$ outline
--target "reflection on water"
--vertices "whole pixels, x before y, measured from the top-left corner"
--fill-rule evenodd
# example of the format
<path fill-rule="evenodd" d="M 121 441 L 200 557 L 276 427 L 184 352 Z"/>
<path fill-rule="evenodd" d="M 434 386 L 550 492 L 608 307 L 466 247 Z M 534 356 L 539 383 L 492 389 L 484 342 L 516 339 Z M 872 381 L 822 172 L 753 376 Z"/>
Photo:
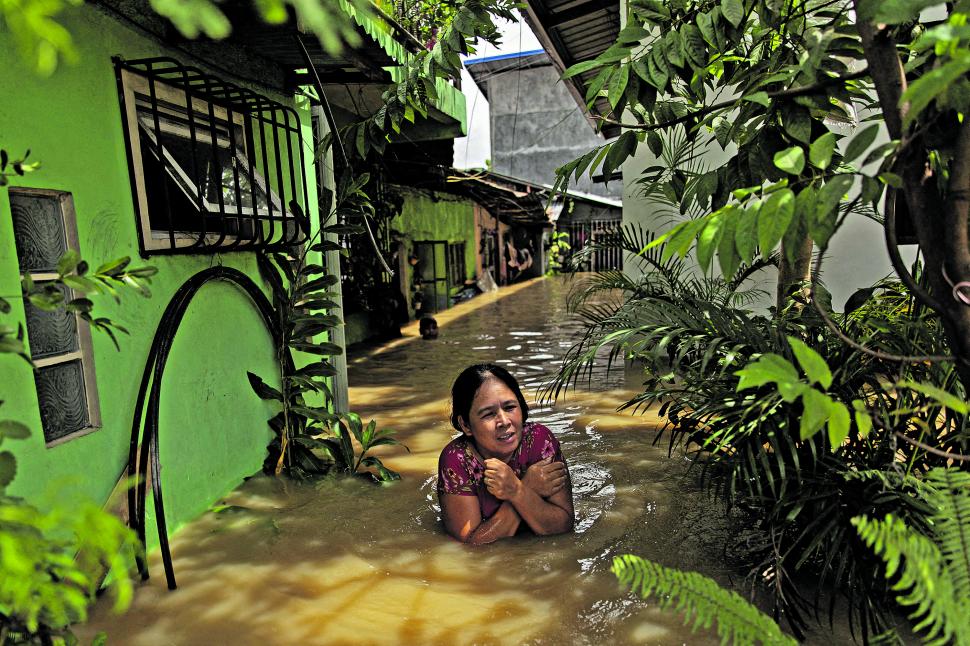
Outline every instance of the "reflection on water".
<path fill-rule="evenodd" d="M 229 509 L 207 515 L 178 532 L 172 543 L 180 590 L 167 592 L 157 554 L 151 565 L 155 578 L 139 589 L 132 609 L 122 617 L 112 617 L 103 603 L 81 635 L 88 638 L 102 628 L 116 644 L 602 644 L 606 643 L 695 644 L 718 643 L 709 633 L 691 634 L 676 617 L 621 591 L 609 569 L 613 555 L 634 552 L 676 567 L 695 569 L 728 581 L 718 567 L 729 539 L 712 504 L 684 474 L 683 461 L 650 444 L 657 418 L 615 412 L 638 382 L 619 371 L 596 370 L 588 384 L 554 406 L 534 405 L 530 417 L 554 429 L 570 464 L 576 494 L 577 530 L 574 534 L 542 538 L 518 537 L 483 547 L 465 547 L 448 538 L 440 529 L 433 482 L 438 453 L 454 434 L 448 422 L 450 382 L 468 363 L 499 361 L 519 377 L 528 398 L 553 372 L 579 324 L 565 313 L 566 280 L 549 278 L 499 299 L 483 297 L 464 305 L 470 312 L 443 325 L 437 341 L 412 340 L 366 358 L 351 359 L 351 400 L 353 409 L 397 431 L 412 452 L 382 451 L 386 464 L 403 474 L 403 481 L 382 488 L 359 481 L 328 480 L 310 486 L 254 477 L 226 499 Z"/>

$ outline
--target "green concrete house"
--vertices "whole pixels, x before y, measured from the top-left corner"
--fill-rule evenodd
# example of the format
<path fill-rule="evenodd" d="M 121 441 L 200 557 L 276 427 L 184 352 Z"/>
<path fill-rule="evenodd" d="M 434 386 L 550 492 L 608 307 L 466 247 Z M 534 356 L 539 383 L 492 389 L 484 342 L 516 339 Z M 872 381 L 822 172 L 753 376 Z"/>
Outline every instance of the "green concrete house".
<path fill-rule="evenodd" d="M 14 355 L 0 355 L 0 391 L 4 416 L 30 425 L 34 435 L 16 447 L 19 472 L 8 493 L 37 501 L 65 486 L 103 502 L 125 475 L 139 386 L 167 305 L 192 276 L 214 267 L 230 268 L 268 293 L 257 271 L 256 251 L 285 249 L 319 230 L 318 186 L 333 186 L 332 164 L 314 160 L 314 142 L 330 130 L 322 109 L 302 87 L 311 63 L 325 83 L 363 78 L 386 84 L 394 66 L 408 55 L 386 26 L 357 18 L 364 43 L 343 58 L 328 56 L 312 38 L 291 25 L 268 27 L 255 16 L 230 16 L 238 28 L 224 41 L 186 41 L 140 1 L 73 6 L 62 17 L 77 46 L 80 60 L 40 79 L 22 62 L 8 32 L 0 32 L 0 88 L 0 146 L 16 155 L 28 149 L 42 167 L 0 190 L 0 293 L 14 304 L 4 323 L 24 325 L 36 371 Z M 253 394 L 245 372 L 274 375 L 274 343 L 254 300 L 235 283 L 215 279 L 197 289 L 174 333 L 158 398 L 159 452 L 169 532 L 204 510 L 261 466 L 271 434 L 266 423 L 272 409 Z M 74 315 L 44 313 L 18 299 L 22 272 L 39 281 L 50 280 L 57 258 L 68 249 L 75 249 L 93 265 L 123 256 L 157 267 L 150 299 L 126 292 L 118 305 L 109 297 L 97 297 L 95 311 L 128 328 L 117 351 L 105 335 L 91 332 Z M 453 89 L 432 116 L 441 124 L 464 121 Z M 334 383 L 338 404 L 347 379 L 339 375 Z"/>

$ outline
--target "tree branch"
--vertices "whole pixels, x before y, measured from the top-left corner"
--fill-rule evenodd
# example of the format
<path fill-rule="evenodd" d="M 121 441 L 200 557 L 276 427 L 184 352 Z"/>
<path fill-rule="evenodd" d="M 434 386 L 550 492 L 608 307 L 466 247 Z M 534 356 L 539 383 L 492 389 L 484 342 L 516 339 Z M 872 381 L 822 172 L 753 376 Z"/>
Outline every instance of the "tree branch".
<path fill-rule="evenodd" d="M 966 280 L 970 274 L 970 240 L 968 240 L 968 215 L 970 204 L 970 123 L 965 119 L 958 133 L 948 185 L 946 207 L 944 211 L 944 222 L 946 255 L 955 280 Z"/>
<path fill-rule="evenodd" d="M 871 349 L 854 340 L 843 332 L 819 303 L 815 296 L 815 284 L 814 278 L 810 285 L 811 290 L 810 299 L 813 305 L 829 329 L 841 340 L 852 348 L 881 360 L 908 363 L 953 361 L 955 357 L 947 355 L 898 355 L 886 353 Z M 822 261 L 828 246 L 820 248 L 813 278 L 816 274 L 820 274 Z"/>
<path fill-rule="evenodd" d="M 909 437 L 900 431 L 893 431 L 896 436 L 917 447 L 931 454 L 948 459 L 964 462 L 970 462 L 970 456 L 961 454 L 953 453 L 941 450 Z"/>
<path fill-rule="evenodd" d="M 597 117 L 600 121 L 632 130 L 651 131 L 671 127 L 694 119 L 698 119 L 719 110 L 737 105 L 743 97 L 739 97 L 734 99 L 726 100 L 710 105 L 671 120 L 655 124 L 634 124 L 623 122 L 604 116 Z M 845 76 L 831 77 L 810 85 L 776 91 L 767 93 L 768 99 L 791 98 L 815 94 L 830 86 L 862 78 L 868 75 L 868 67 Z"/>
<path fill-rule="evenodd" d="M 864 53 L 877 90 L 877 94 L 891 139 L 902 140 L 904 112 L 906 108 L 899 105 L 901 97 L 906 88 L 905 72 L 897 51 L 896 43 L 886 30 L 879 31 L 870 23 L 860 21 L 857 26 L 862 41 Z M 860 4 L 863 0 L 854 0 L 854 7 L 857 15 L 860 15 Z"/>
<path fill-rule="evenodd" d="M 896 228 L 896 193 L 893 189 L 891 194 L 887 194 L 886 199 L 884 228 L 887 250 L 894 270 L 904 285 L 920 300 L 926 305 L 938 313 L 943 311 L 942 305 L 931 296 L 919 285 L 906 266 L 899 252 Z"/>

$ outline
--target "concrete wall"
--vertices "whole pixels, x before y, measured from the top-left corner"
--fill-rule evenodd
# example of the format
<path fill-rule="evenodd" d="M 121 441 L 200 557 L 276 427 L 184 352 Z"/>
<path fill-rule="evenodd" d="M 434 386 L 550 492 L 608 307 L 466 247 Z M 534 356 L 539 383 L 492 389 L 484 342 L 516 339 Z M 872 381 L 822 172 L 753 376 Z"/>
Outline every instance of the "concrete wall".
<path fill-rule="evenodd" d="M 0 417 L 23 421 L 34 431 L 31 439 L 4 446 L 15 452 L 20 470 L 9 493 L 38 500 L 53 487 L 69 486 L 95 500 L 105 500 L 126 464 L 135 396 L 150 345 L 162 313 L 177 288 L 198 271 L 217 264 L 238 268 L 260 283 L 253 253 L 155 257 L 139 260 L 136 225 L 112 55 L 128 58 L 163 55 L 185 58 L 181 52 L 168 50 L 86 5 L 65 11 L 65 23 L 78 44 L 80 63 L 62 66 L 50 79 L 37 78 L 20 61 L 8 32 L 0 34 L 0 87 L 7 89 L 0 103 L 0 129 L 3 147 L 18 156 L 28 149 L 43 168 L 13 184 L 73 193 L 81 254 L 94 265 L 123 255 L 158 267 L 149 301 L 126 291 L 119 306 L 105 296 L 95 297 L 97 314 L 109 317 L 131 330 L 120 337 L 121 351 L 116 351 L 107 337 L 95 332 L 93 340 L 97 383 L 103 428 L 51 448 L 45 448 L 33 376 L 25 362 L 9 355 L 0 355 L 0 399 L 4 400 Z M 260 467 L 271 435 L 266 423 L 274 408 L 253 395 L 245 373 L 249 369 L 275 384 L 273 341 L 247 296 L 227 283 L 203 286 L 190 307 L 175 339 L 161 391 L 160 447 L 168 524 L 172 530 L 199 513 Z M 7 190 L 0 189 L 0 295 L 20 293 L 18 269 Z M 14 297 L 12 313 L 2 318 L 8 326 L 24 322 L 24 305 Z M 312 218 L 316 220 L 313 173 L 307 168 Z M 308 112 L 301 110 L 309 143 Z M 271 94 L 274 99 L 293 104 L 291 99 Z"/>
<path fill-rule="evenodd" d="M 541 184 L 553 185 L 555 178 L 555 169 L 606 142 L 596 135 L 560 79 L 554 67 L 548 66 L 499 73 L 487 80 L 491 125 L 492 168 L 495 172 Z M 596 184 L 586 175 L 570 187 L 574 190 L 604 196 L 618 198 L 622 188 L 621 183 Z"/>

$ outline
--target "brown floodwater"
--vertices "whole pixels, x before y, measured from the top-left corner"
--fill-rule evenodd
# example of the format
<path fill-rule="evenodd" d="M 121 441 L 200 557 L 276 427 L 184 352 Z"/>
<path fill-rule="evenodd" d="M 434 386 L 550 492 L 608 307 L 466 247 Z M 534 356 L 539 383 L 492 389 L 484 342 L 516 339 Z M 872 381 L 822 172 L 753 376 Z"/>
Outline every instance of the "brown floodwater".
<path fill-rule="evenodd" d="M 469 363 L 497 361 L 516 374 L 530 400 L 553 373 L 581 326 L 565 308 L 569 279 L 544 279 L 462 304 L 438 317 L 441 335 L 433 342 L 415 338 L 412 325 L 402 340 L 350 354 L 351 407 L 365 418 L 394 429 L 410 450 L 380 450 L 379 455 L 404 478 L 385 487 L 354 479 L 328 479 L 311 485 L 253 477 L 224 499 L 226 507 L 208 513 L 178 531 L 171 542 L 179 590 L 168 592 L 157 553 L 150 560 L 153 579 L 139 587 L 129 612 L 115 617 L 102 602 L 79 633 L 88 640 L 97 630 L 107 630 L 111 644 L 648 644 L 718 644 L 712 632 L 691 633 L 679 617 L 622 590 L 609 570 L 613 556 L 632 552 L 674 567 L 697 570 L 743 588 L 725 563 L 732 536 L 717 506 L 699 489 L 683 458 L 653 444 L 657 417 L 615 412 L 640 383 L 634 371 L 597 369 L 591 380 L 553 405 L 534 405 L 529 417 L 548 426 L 558 435 L 572 474 L 577 520 L 575 533 L 550 537 L 520 536 L 483 547 L 466 547 L 447 537 L 440 527 L 434 482 L 438 453 L 454 434 L 448 422 L 451 380 Z"/>

